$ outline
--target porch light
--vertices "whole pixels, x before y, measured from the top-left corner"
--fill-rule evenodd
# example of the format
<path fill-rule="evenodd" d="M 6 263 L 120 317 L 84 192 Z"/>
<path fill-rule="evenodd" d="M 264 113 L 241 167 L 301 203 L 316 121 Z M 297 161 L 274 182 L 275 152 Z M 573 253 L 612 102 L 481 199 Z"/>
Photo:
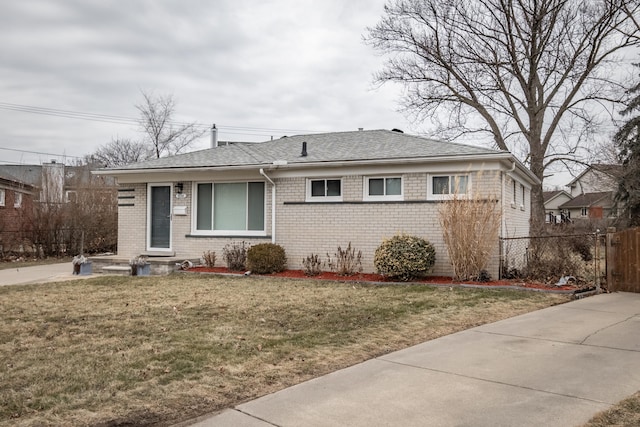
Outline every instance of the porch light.
<path fill-rule="evenodd" d="M 182 194 L 183 190 L 183 183 L 181 182 L 179 182 L 175 184 L 175 189 L 177 194 Z"/>

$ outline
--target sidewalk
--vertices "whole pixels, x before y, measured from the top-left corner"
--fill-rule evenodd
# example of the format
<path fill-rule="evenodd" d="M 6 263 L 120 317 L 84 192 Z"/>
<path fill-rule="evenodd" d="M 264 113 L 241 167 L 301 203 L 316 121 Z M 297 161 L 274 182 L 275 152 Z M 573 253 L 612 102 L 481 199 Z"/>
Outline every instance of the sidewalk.
<path fill-rule="evenodd" d="M 93 277 L 91 276 L 84 276 L 72 275 L 73 267 L 70 261 L 65 263 L 51 264 L 38 266 L 22 267 L 17 262 L 15 268 L 0 270 L 0 286 L 9 285 L 43 283 L 57 281 L 62 281 L 75 279 Z"/>
<path fill-rule="evenodd" d="M 457 333 L 365 362 L 240 405 L 214 416 L 197 420 L 193 427 L 234 426 L 242 427 L 295 426 L 495 426 L 580 426 L 596 413 L 640 390 L 640 294 L 615 293 L 594 296 Z"/>

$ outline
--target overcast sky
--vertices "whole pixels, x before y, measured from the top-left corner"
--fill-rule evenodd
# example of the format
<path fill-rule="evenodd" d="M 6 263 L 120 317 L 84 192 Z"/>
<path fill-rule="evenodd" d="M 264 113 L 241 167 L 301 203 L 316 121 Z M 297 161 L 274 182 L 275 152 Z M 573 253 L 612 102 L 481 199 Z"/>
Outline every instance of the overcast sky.
<path fill-rule="evenodd" d="M 414 134 L 427 134 L 431 129 L 410 122 L 397 110 L 402 87 L 390 84 L 377 88 L 373 82 L 373 74 L 381 69 L 384 59 L 362 40 L 364 33 L 382 17 L 385 0 L 19 0 L 0 3 L 0 164 L 15 163 L 36 164 L 54 159 L 68 163 L 93 151 L 115 138 L 141 139 L 141 134 L 134 122 L 140 115 L 134 106 L 142 102 L 141 91 L 158 95 L 172 95 L 176 102 L 175 121 L 200 123 L 209 128 L 214 122 L 220 130 L 219 139 L 234 141 L 263 141 L 281 136 L 314 132 L 399 128 Z M 210 139 L 206 134 L 192 149 L 207 148 Z M 565 184 L 571 177 L 556 174 L 552 184 Z M 490 141 L 474 141 L 490 146 Z"/>
<path fill-rule="evenodd" d="M 176 120 L 218 125 L 221 140 L 262 141 L 277 137 L 308 132 L 392 128 L 418 133 L 421 128 L 411 125 L 397 110 L 401 88 L 397 86 L 374 87 L 372 74 L 381 68 L 383 59 L 361 40 L 367 26 L 373 26 L 382 15 L 384 0 L 270 0 L 266 1 L 232 0 L 133 0 L 124 2 L 100 0 L 22 0 L 1 2 L 0 12 L 0 163 L 38 163 L 52 159 L 53 155 L 82 156 L 117 137 L 140 138 L 137 126 L 119 119 L 114 123 L 64 117 L 89 112 L 87 119 L 95 119 L 95 114 L 135 119 L 139 115 L 134 105 L 142 101 L 141 90 L 161 95 L 173 94 L 176 104 Z M 206 148 L 209 140 L 206 136 L 193 148 Z"/>

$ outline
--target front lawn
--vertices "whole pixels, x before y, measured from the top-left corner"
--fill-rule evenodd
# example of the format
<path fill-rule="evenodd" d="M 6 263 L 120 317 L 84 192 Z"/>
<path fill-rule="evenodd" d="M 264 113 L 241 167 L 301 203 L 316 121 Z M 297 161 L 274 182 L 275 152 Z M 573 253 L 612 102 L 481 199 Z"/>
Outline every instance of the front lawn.
<path fill-rule="evenodd" d="M 40 285 L 0 287 L 0 426 L 55 425 L 167 425 L 213 412 L 379 355 L 457 331 L 567 301 L 567 296 L 519 291 L 436 288 L 425 285 L 374 285 L 252 277 L 173 275 L 165 277 L 101 277 L 84 280 Z"/>

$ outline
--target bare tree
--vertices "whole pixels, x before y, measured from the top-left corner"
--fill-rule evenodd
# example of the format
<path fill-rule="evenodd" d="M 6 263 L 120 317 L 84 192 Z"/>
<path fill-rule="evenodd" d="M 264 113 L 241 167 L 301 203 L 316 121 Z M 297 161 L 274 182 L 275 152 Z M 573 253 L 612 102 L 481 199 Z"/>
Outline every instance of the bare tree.
<path fill-rule="evenodd" d="M 200 137 L 207 131 L 207 127 L 201 127 L 196 123 L 176 123 L 172 121 L 175 107 L 175 103 L 172 95 L 156 96 L 143 91 L 142 94 L 144 99 L 143 103 L 136 105 L 141 115 L 140 124 L 145 134 L 145 143 L 153 149 L 153 157 L 157 158 L 177 154 L 191 145 L 193 141 Z"/>
<path fill-rule="evenodd" d="M 522 157 L 534 174 L 542 181 L 547 167 L 555 162 L 573 158 L 589 134 L 598 128 L 597 108 L 619 102 L 622 85 L 615 81 L 616 54 L 625 47 L 638 45 L 638 28 L 632 20 L 639 10 L 639 0 L 390 0 L 381 21 L 368 31 L 367 41 L 376 48 L 391 55 L 383 71 L 376 76 L 379 82 L 399 82 L 405 86 L 404 108 L 418 119 L 431 118 L 442 130 L 451 131 L 455 135 L 484 132 L 492 136 L 497 148 L 511 151 Z M 532 232 L 540 231 L 545 223 L 541 184 L 532 190 Z"/>
<path fill-rule="evenodd" d="M 113 139 L 112 141 L 100 147 L 92 154 L 85 159 L 86 163 L 91 164 L 96 164 L 102 167 L 116 167 L 146 160 L 152 157 L 152 153 L 150 149 L 146 144 L 128 139 Z"/>
<path fill-rule="evenodd" d="M 112 178 L 92 175 L 90 165 L 69 167 L 64 169 L 66 177 L 56 185 L 50 184 L 50 188 L 60 189 L 60 191 L 44 193 L 48 198 L 41 197 L 26 209 L 22 219 L 26 236 L 38 253 L 45 256 L 75 255 L 82 252 L 95 253 L 115 250 L 117 242 L 117 188 Z M 64 187 L 69 189 L 66 195 L 62 191 Z M 50 181 L 56 177 L 52 175 Z"/>

